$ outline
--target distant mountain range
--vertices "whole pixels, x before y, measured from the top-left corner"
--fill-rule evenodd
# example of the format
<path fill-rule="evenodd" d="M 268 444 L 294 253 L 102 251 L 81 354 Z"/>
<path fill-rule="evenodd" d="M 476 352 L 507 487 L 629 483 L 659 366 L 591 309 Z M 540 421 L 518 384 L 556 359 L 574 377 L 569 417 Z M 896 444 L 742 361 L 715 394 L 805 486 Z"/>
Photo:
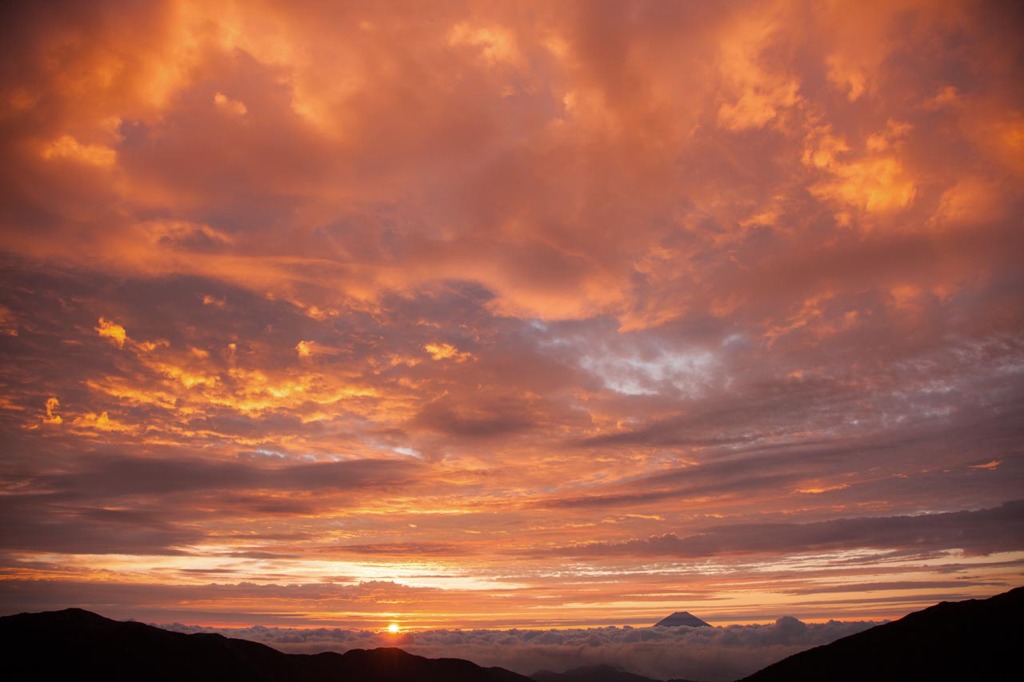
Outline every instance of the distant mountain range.
<path fill-rule="evenodd" d="M 55 680 L 94 679 L 112 682 L 145 680 L 155 682 L 341 682 L 532 682 L 528 678 L 500 668 L 484 668 L 462 659 L 428 659 L 391 648 L 310 655 L 286 654 L 258 643 L 211 634 L 181 634 L 138 623 L 113 621 L 81 609 L 0 617 L 0 659 L 5 680 Z"/>
<path fill-rule="evenodd" d="M 537 672 L 531 678 L 500 668 L 484 668 L 462 659 L 429 659 L 391 648 L 310 655 L 286 654 L 258 643 L 211 634 L 181 634 L 134 622 L 116 622 L 80 609 L 0 617 L 0 655 L 5 679 L 20 680 L 82 679 L 211 682 L 247 681 L 273 682 L 649 682 L 655 681 L 605 665 L 582 668 L 561 673 Z M 792 656 L 759 671 L 740 682 L 794 682 L 827 680 L 831 682 L 880 682 L 935 679 L 968 680 L 1018 679 L 1022 671 L 1020 642 L 1024 642 L 1024 587 L 988 599 L 939 604 L 900 619 Z"/>

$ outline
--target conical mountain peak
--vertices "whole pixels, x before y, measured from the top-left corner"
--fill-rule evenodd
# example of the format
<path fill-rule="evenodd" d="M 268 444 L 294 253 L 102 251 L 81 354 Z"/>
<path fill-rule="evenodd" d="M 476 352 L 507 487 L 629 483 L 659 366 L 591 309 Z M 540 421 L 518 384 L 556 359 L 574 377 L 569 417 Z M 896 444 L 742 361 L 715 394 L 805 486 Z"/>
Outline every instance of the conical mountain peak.
<path fill-rule="evenodd" d="M 656 623 L 654 627 L 673 627 L 678 626 L 701 627 L 711 627 L 708 623 L 686 611 L 676 612 Z"/>

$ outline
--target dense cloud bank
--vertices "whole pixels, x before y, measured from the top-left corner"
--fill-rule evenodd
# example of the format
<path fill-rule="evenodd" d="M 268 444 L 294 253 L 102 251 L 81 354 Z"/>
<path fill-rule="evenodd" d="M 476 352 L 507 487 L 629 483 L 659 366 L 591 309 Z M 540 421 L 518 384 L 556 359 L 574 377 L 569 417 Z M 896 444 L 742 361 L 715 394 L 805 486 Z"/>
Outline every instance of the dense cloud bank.
<path fill-rule="evenodd" d="M 500 666 L 526 675 L 543 669 L 562 671 L 586 665 L 611 664 L 635 673 L 659 679 L 679 677 L 717 682 L 736 679 L 799 651 L 823 645 L 879 624 L 875 622 L 830 622 L 811 624 L 786 616 L 769 625 L 735 625 L 724 627 L 603 628 L 552 630 L 438 630 L 392 635 L 368 631 L 333 629 L 296 629 L 258 626 L 221 630 L 176 624 L 162 627 L 185 633 L 218 631 L 228 636 L 254 640 L 293 654 L 393 646 L 427 657 L 462 657 L 484 666 Z"/>

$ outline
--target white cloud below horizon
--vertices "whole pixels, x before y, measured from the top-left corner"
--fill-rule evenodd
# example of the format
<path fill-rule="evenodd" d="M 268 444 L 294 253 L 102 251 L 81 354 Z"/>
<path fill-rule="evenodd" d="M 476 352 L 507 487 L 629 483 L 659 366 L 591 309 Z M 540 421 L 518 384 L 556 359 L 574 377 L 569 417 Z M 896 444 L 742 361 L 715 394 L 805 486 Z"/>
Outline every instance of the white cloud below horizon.
<path fill-rule="evenodd" d="M 527 675 L 543 670 L 562 672 L 579 667 L 606 664 L 656 679 L 682 678 L 718 682 L 738 679 L 797 652 L 829 643 L 880 624 L 874 621 L 806 623 L 788 615 L 771 624 L 715 627 L 613 627 L 555 630 L 434 630 L 403 633 L 397 636 L 384 632 L 324 628 L 308 629 L 256 626 L 244 628 L 214 628 L 176 624 L 159 626 L 182 633 L 217 632 L 226 636 L 256 641 L 288 653 L 304 654 L 395 646 L 413 654 L 431 658 L 448 657 L 464 658 L 484 667 L 497 666 Z"/>

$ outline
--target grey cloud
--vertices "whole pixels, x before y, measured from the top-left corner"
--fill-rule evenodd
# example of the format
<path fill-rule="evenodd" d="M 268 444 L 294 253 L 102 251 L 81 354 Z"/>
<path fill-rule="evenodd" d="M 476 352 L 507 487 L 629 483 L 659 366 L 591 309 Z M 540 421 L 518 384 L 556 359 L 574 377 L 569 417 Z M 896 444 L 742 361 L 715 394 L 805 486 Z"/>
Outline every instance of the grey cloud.
<path fill-rule="evenodd" d="M 325 491 L 396 485 L 410 482 L 421 467 L 418 463 L 408 460 L 388 460 L 382 459 L 308 463 L 271 466 L 240 460 L 222 462 L 197 459 L 146 459 L 115 455 L 100 455 L 82 462 L 77 470 L 37 476 L 33 481 L 34 487 L 50 491 L 63 498 L 91 497 L 99 498 L 129 495 L 165 494 L 214 490 L 246 490 L 265 489 Z"/>
<path fill-rule="evenodd" d="M 847 486 L 829 493 L 829 500 L 850 504 L 881 497 L 901 506 L 897 511 L 917 511 L 940 488 L 949 506 L 977 505 L 979 493 L 998 500 L 1012 498 L 1022 479 L 1020 431 L 1016 421 L 1022 408 L 1019 389 L 1003 381 L 1003 393 L 988 406 L 965 405 L 939 417 L 898 418 L 899 429 L 880 424 L 862 427 L 840 415 L 834 416 L 832 428 L 797 436 L 772 431 L 770 418 L 751 419 L 765 426 L 765 433 L 752 433 L 750 425 L 737 426 L 738 434 L 724 424 L 719 431 L 712 416 L 710 425 L 701 420 L 709 414 L 698 412 L 660 421 L 637 430 L 601 437 L 586 444 L 590 448 L 670 446 L 691 454 L 680 457 L 690 462 L 660 472 L 555 496 L 543 502 L 542 506 L 570 508 L 640 506 L 667 500 L 773 491 L 786 497 L 808 480 Z M 993 459 L 1004 460 L 998 476 L 982 477 L 963 462 L 965 451 L 989 451 Z M 706 439 L 710 434 L 733 433 L 726 442 L 715 443 Z M 868 479 L 861 473 L 870 470 L 877 473 Z"/>
<path fill-rule="evenodd" d="M 810 523 L 752 523 L 714 527 L 683 537 L 670 533 L 646 539 L 615 543 L 594 543 L 556 550 L 569 555 L 605 556 L 609 555 L 664 556 L 693 558 L 737 554 L 769 553 L 774 554 L 861 548 L 893 549 L 914 552 L 959 548 L 973 554 L 1024 549 L 1024 500 L 1016 500 L 991 509 L 910 516 L 841 519 Z"/>
<path fill-rule="evenodd" d="M 162 514 L 155 514 L 143 511 L 117 511 L 63 504 L 54 504 L 44 495 L 9 495 L 0 498 L 0 547 L 7 549 L 50 551 L 90 554 L 130 553 L 177 554 L 183 553 L 177 547 L 193 543 L 201 539 L 204 534 L 186 525 L 167 521 Z"/>
<path fill-rule="evenodd" d="M 767 444 L 755 443 L 735 454 L 722 452 L 721 456 L 695 465 L 679 467 L 597 489 L 588 494 L 549 500 L 545 504 L 558 507 L 596 507 L 644 504 L 666 499 L 770 489 L 795 484 L 804 477 L 807 466 L 812 466 L 816 476 L 828 475 L 828 466 L 844 465 L 846 455 L 855 453 L 863 455 L 873 450 L 884 451 L 900 446 L 898 442 L 874 443 L 864 439 L 853 443 L 819 440 L 803 440 L 798 443 Z"/>
<path fill-rule="evenodd" d="M 866 592 L 914 590 L 964 588 L 965 584 L 963 580 L 931 581 L 915 581 L 907 580 L 903 581 L 873 582 L 869 583 L 847 583 L 831 586 L 817 585 L 813 588 L 787 588 L 783 591 L 789 594 L 826 594 L 852 592 Z M 973 581 L 971 585 L 1002 587 L 997 583 Z M 951 599 L 947 594 L 940 598 L 946 600 Z"/>
<path fill-rule="evenodd" d="M 243 494 L 247 491 L 270 490 L 327 494 L 338 492 L 388 489 L 412 482 L 422 466 L 414 461 L 368 460 L 298 464 L 274 467 L 241 460 L 221 462 L 193 459 L 146 459 L 109 455 L 99 455 L 79 460 L 77 469 L 57 473 L 35 474 L 23 472 L 20 476 L 24 492 L 0 496 L 0 547 L 78 553 L 181 553 L 180 547 L 199 541 L 206 535 L 188 522 L 189 517 L 202 516 L 201 511 L 184 513 L 179 496 L 216 495 L 222 512 L 257 512 L 284 515 L 308 513 L 314 508 L 302 500 L 274 500 Z M 104 507 L 113 503 L 129 508 L 113 510 Z"/>
<path fill-rule="evenodd" d="M 433 403 L 423 408 L 415 419 L 415 425 L 452 436 L 471 438 L 485 438 L 513 434 L 524 431 L 535 425 L 536 418 L 526 410 L 526 406 L 517 402 L 495 405 L 463 407 L 447 400 Z"/>

